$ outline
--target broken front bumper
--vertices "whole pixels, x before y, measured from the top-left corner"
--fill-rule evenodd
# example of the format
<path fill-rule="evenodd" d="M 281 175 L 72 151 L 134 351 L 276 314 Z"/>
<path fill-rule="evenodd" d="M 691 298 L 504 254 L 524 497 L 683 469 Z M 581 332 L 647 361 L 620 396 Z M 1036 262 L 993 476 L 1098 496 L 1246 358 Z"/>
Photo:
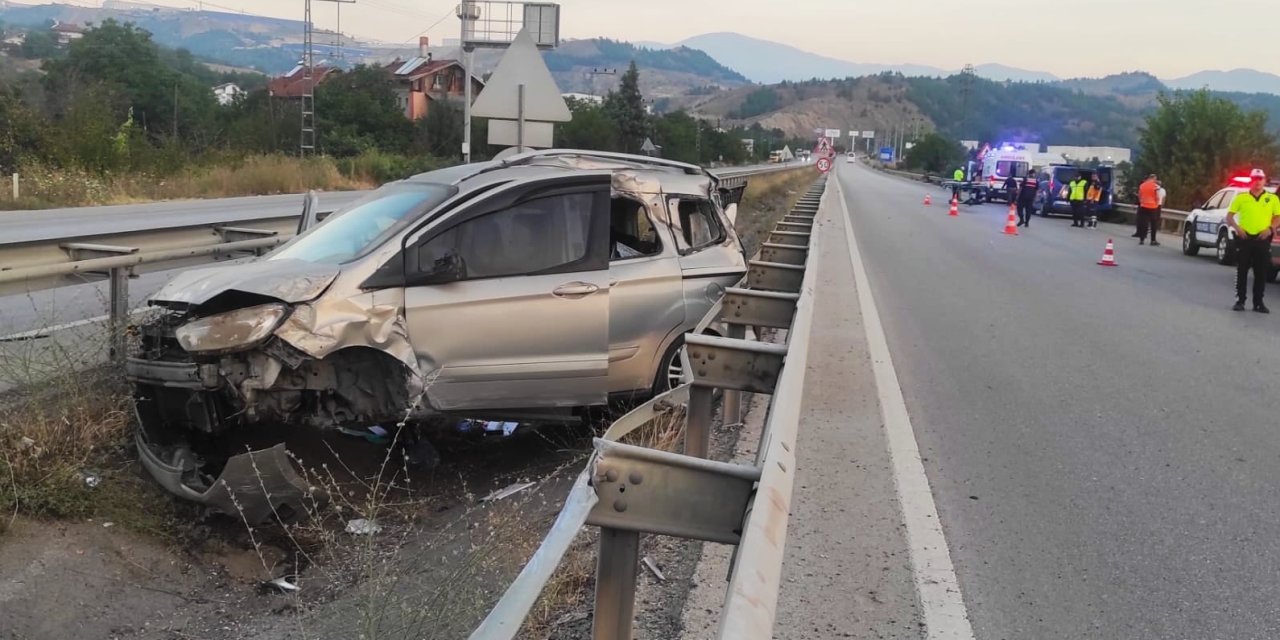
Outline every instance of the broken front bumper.
<path fill-rule="evenodd" d="M 324 498 L 296 472 L 284 444 L 229 457 L 216 479 L 203 472 L 205 461 L 195 453 L 183 438 L 167 445 L 153 440 L 147 429 L 156 422 L 144 420 L 138 402 L 155 402 L 154 394 L 150 399 L 135 398 L 134 405 L 138 428 L 135 440 L 141 463 L 165 489 L 178 496 L 213 508 L 229 515 L 241 517 L 251 524 L 257 524 L 271 517 L 286 518 L 306 512 L 308 504 L 316 504 Z M 126 374 L 135 385 L 157 387 L 156 393 L 189 394 L 185 403 L 188 420 L 196 424 L 209 420 L 210 393 L 219 387 L 218 365 L 159 361 L 131 358 L 126 363 Z M 167 427 L 162 435 L 165 440 L 172 440 L 179 435 Z"/>

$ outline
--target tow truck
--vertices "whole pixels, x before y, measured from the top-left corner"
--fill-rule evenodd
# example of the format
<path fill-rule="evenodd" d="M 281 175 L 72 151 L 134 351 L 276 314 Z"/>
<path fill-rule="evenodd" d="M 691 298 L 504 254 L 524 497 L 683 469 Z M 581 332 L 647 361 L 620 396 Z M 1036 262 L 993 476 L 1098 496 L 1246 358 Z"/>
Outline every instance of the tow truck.
<path fill-rule="evenodd" d="M 960 190 L 969 194 L 964 204 L 977 204 L 983 202 L 1009 202 L 1008 194 L 1004 188 L 1004 184 L 1007 178 L 1012 177 L 1019 179 L 1024 178 L 1030 172 L 1033 159 L 1030 152 L 1010 144 L 1004 144 L 1000 148 L 990 150 L 981 155 L 979 161 L 970 161 L 966 173 L 970 178 L 964 181 L 946 180 L 941 183 L 944 188 L 953 189 L 958 185 Z"/>
<path fill-rule="evenodd" d="M 1241 193 L 1248 191 L 1251 180 L 1248 175 L 1233 176 L 1227 185 L 1189 213 L 1182 229 L 1182 252 L 1188 256 L 1197 256 L 1201 248 L 1214 247 L 1217 263 L 1224 265 L 1234 265 L 1236 261 L 1235 240 L 1236 234 L 1226 223 L 1226 215 L 1234 198 Z M 1272 268 L 1267 278 L 1274 282 L 1280 274 L 1280 238 L 1273 236 L 1271 246 L 1271 258 Z M 1277 193 L 1277 184 L 1271 183 L 1264 188 L 1271 193 Z"/>

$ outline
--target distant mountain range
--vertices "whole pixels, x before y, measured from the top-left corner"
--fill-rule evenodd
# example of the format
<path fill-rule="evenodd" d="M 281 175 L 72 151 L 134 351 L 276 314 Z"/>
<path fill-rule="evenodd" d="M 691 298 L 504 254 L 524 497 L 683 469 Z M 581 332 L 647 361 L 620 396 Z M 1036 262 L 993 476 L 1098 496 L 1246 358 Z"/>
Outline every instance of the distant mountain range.
<path fill-rule="evenodd" d="M 887 72 L 901 73 L 906 76 L 945 77 L 958 73 L 961 69 L 945 69 L 925 65 L 901 64 L 858 63 L 816 54 L 785 44 L 754 38 L 736 33 L 721 32 L 698 35 L 673 44 L 638 41 L 637 45 L 652 48 L 667 48 L 680 45 L 702 50 L 721 63 L 758 83 L 769 84 L 778 82 L 867 76 Z M 1280 94 L 1280 75 L 1249 69 L 1238 69 L 1229 71 L 1203 71 L 1189 76 L 1161 81 L 1170 89 L 1206 89 L 1228 92 Z M 1051 73 L 1024 69 L 998 64 L 975 65 L 975 75 L 989 80 L 1023 82 L 1054 82 L 1064 80 Z"/>

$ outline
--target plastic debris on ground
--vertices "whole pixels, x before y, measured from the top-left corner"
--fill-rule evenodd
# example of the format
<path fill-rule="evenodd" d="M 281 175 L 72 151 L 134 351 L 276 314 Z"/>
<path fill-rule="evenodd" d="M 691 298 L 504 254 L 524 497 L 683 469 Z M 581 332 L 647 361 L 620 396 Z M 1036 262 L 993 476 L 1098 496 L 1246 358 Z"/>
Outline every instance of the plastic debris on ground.
<path fill-rule="evenodd" d="M 483 502 L 503 499 L 528 488 L 534 486 L 535 482 L 528 482 L 524 483 L 514 483 L 502 489 L 493 492 L 481 500 Z"/>
<path fill-rule="evenodd" d="M 354 437 L 362 438 L 371 443 L 376 444 L 387 444 L 390 440 L 388 431 L 384 428 L 378 425 L 374 425 L 363 429 L 354 429 L 346 427 L 339 428 L 339 431 L 346 435 Z"/>
<path fill-rule="evenodd" d="M 281 591 L 288 592 L 296 592 L 300 590 L 300 587 L 293 583 L 288 581 L 286 577 L 281 577 L 262 583 L 266 586 L 272 587 Z"/>
<path fill-rule="evenodd" d="M 661 582 L 665 582 L 666 578 L 662 572 L 651 557 L 645 556 L 642 560 L 642 564 Z"/>
<path fill-rule="evenodd" d="M 355 535 L 373 535 L 378 533 L 383 529 L 375 521 L 364 519 L 355 519 L 348 522 L 345 529 L 347 533 Z"/>
<path fill-rule="evenodd" d="M 519 422 L 488 421 L 470 420 L 462 420 L 454 427 L 461 433 L 470 433 L 478 430 L 487 433 L 501 433 L 503 437 L 508 437 L 515 433 L 520 426 Z"/>
<path fill-rule="evenodd" d="M 95 488 L 100 484 L 101 480 L 100 476 L 97 473 L 89 471 L 80 471 L 78 475 L 86 487 L 91 489 Z"/>

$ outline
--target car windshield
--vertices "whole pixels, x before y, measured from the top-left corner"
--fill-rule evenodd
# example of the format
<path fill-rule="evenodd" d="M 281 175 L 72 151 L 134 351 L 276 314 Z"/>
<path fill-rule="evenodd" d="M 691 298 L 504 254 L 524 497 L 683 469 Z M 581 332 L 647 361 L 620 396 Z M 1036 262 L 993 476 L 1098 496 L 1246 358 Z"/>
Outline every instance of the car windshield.
<path fill-rule="evenodd" d="M 373 247 L 388 232 L 424 212 L 437 206 L 457 191 L 451 186 L 426 183 L 400 183 L 383 187 L 345 210 L 336 212 L 314 227 L 273 253 L 271 259 L 296 259 L 314 263 L 341 264 L 354 259 Z"/>

